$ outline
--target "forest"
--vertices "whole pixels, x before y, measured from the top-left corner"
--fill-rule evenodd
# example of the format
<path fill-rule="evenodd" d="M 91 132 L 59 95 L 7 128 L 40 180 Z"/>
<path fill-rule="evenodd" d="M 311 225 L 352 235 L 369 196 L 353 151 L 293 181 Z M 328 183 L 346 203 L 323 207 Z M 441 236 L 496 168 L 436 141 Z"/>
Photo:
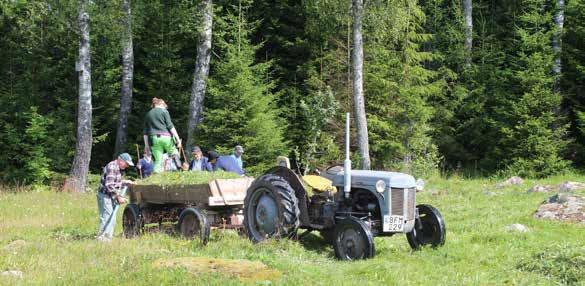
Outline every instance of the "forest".
<path fill-rule="evenodd" d="M 102 167 L 121 152 L 142 152 L 143 119 L 154 96 L 165 100 L 177 129 L 187 146 L 200 145 L 203 149 L 229 153 L 236 144 L 244 146 L 247 172 L 256 175 L 274 164 L 278 155 L 290 156 L 295 170 L 307 173 L 344 160 L 344 113 L 352 112 L 352 160 L 356 168 L 405 171 L 420 176 L 456 173 L 482 176 L 507 175 L 540 178 L 585 165 L 585 1 L 581 0 L 219 0 L 132 1 L 128 0 L 0 0 L 0 146 L 0 180 L 7 184 L 43 184 L 62 174 L 100 173 Z"/>

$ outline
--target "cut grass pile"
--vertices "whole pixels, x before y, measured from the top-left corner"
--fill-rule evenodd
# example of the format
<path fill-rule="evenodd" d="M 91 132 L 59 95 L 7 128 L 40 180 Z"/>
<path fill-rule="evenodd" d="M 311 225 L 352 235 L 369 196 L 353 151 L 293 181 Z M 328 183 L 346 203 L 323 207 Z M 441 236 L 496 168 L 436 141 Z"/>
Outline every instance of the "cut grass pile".
<path fill-rule="evenodd" d="M 229 179 L 242 178 L 239 175 L 234 173 L 221 171 L 211 172 L 201 172 L 203 171 L 193 172 L 189 171 L 185 172 L 178 171 L 176 172 L 166 172 L 155 174 L 147 178 L 135 181 L 139 185 L 186 185 L 205 184 L 212 180 L 219 179 Z"/>
<path fill-rule="evenodd" d="M 119 214 L 115 240 L 111 244 L 97 242 L 94 238 L 98 222 L 95 193 L 73 194 L 46 192 L 0 192 L 0 271 L 13 270 L 23 271 L 23 278 L 0 277 L 0 284 L 48 285 L 239 285 L 246 283 L 261 285 L 539 285 L 585 285 L 584 250 L 585 225 L 535 219 L 533 215 L 540 203 L 555 193 L 527 193 L 534 184 L 557 184 L 564 181 L 585 181 L 585 175 L 569 174 L 500 189 L 494 188 L 496 181 L 484 179 L 468 180 L 459 178 L 427 180 L 425 191 L 417 194 L 417 203 L 431 204 L 439 209 L 445 218 L 447 229 L 446 245 L 437 249 L 426 248 L 419 251 L 411 251 L 404 235 L 375 238 L 376 256 L 371 260 L 355 262 L 342 262 L 335 260 L 332 247 L 314 232 L 299 241 L 285 240 L 254 244 L 234 231 L 217 229 L 212 230 L 209 244 L 205 247 L 197 241 L 191 241 L 163 233 L 148 233 L 136 239 L 121 238 L 121 210 Z M 236 274 L 219 271 L 216 266 L 218 260 L 258 262 L 281 274 L 248 281 Z M 160 261 L 176 261 L 213 261 L 214 271 L 193 271 L 188 266 L 170 267 L 159 267 Z M 506 231 L 506 226 L 517 222 L 528 227 L 530 232 L 523 233 Z"/>

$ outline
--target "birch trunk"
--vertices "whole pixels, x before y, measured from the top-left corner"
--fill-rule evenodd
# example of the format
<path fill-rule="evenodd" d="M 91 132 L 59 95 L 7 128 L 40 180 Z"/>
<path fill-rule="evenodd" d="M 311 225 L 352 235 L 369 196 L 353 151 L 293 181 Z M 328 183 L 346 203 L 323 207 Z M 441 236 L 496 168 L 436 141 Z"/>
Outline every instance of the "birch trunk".
<path fill-rule="evenodd" d="M 211 52 L 212 34 L 213 12 L 213 5 L 212 0 L 202 0 L 202 9 L 203 13 L 202 18 L 199 35 L 199 40 L 197 48 L 197 53 L 189 106 L 188 134 L 187 145 L 188 150 L 194 142 L 194 133 L 198 124 L 201 120 L 208 76 Z"/>
<path fill-rule="evenodd" d="M 128 118 L 131 112 L 132 102 L 134 62 L 133 47 L 131 11 L 131 0 L 124 0 L 122 6 L 124 14 L 123 27 L 122 61 L 123 61 L 121 94 L 119 120 L 116 136 L 115 149 L 115 155 L 118 155 L 123 152 L 127 142 L 127 130 Z"/>
<path fill-rule="evenodd" d="M 471 67 L 472 59 L 473 34 L 473 32 L 472 0 L 463 0 L 463 7 L 465 18 L 465 43 L 464 47 L 465 51 L 465 68 Z"/>
<path fill-rule="evenodd" d="M 87 176 L 88 175 L 92 144 L 92 103 L 91 99 L 92 95 L 91 78 L 90 39 L 90 27 L 89 25 L 90 17 L 87 11 L 88 0 L 78 0 L 78 7 L 79 45 L 79 56 L 76 68 L 78 72 L 79 85 L 78 98 L 78 120 L 76 149 L 70 176 L 65 183 L 64 188 L 66 191 L 79 192 L 84 192 L 86 188 Z"/>
<path fill-rule="evenodd" d="M 555 54 L 555 57 L 553 65 L 553 72 L 557 77 L 557 82 L 559 75 L 560 77 L 562 66 L 561 68 L 562 39 L 562 35 L 564 23 L 565 0 L 557 0 L 556 6 L 556 10 L 554 18 L 554 22 L 556 27 L 556 30 L 553 39 L 553 50 Z M 555 83 L 555 89 L 558 89 L 558 82 Z"/>
<path fill-rule="evenodd" d="M 368 133 L 363 88 L 363 53 L 362 30 L 363 4 L 363 0 L 352 0 L 353 31 L 353 39 L 352 62 L 353 72 L 352 76 L 353 84 L 353 94 L 358 144 L 360 156 L 360 164 L 362 169 L 366 170 L 370 170 L 370 159 L 369 152 Z"/>

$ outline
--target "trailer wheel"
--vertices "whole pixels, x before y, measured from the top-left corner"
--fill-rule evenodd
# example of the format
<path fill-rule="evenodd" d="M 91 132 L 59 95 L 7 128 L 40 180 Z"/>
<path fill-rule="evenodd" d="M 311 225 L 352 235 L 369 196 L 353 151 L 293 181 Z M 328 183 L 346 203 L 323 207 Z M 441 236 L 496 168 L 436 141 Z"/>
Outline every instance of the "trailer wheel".
<path fill-rule="evenodd" d="M 446 229 L 444 219 L 438 210 L 432 206 L 422 204 L 424 205 L 417 205 L 419 215 L 419 219 L 415 220 L 415 225 L 412 231 L 406 234 L 408 242 L 412 249 L 417 250 L 426 245 L 430 245 L 434 248 L 444 244 L 446 235 Z"/>
<path fill-rule="evenodd" d="M 134 204 L 128 204 L 125 208 L 123 214 L 123 233 L 126 238 L 133 238 L 142 234 L 143 222 L 140 209 L 138 205 Z"/>
<path fill-rule="evenodd" d="M 244 205 L 244 225 L 249 238 L 255 243 L 272 238 L 278 239 L 283 238 L 293 238 L 300 224 L 299 219 L 300 211 L 298 205 L 298 201 L 294 191 L 288 182 L 283 178 L 279 176 L 271 174 L 266 174 L 256 179 L 250 187 L 247 192 Z"/>
<path fill-rule="evenodd" d="M 333 243 L 336 257 L 341 260 L 351 261 L 371 258 L 375 256 L 375 251 L 373 235 L 369 227 L 361 220 L 354 217 L 348 217 L 337 222 L 335 229 L 335 237 Z"/>
<path fill-rule="evenodd" d="M 210 234 L 210 225 L 205 215 L 201 213 L 198 209 L 194 208 L 185 208 L 181 213 L 179 217 L 178 226 L 179 233 L 184 237 L 189 239 L 193 239 L 198 236 L 203 244 L 205 245 L 208 243 Z"/>

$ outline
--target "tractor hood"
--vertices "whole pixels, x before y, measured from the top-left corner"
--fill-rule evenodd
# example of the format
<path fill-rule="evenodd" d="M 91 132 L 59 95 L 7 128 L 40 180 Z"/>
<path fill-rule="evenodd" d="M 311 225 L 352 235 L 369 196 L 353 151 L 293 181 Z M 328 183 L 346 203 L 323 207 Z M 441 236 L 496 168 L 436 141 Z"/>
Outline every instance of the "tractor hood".
<path fill-rule="evenodd" d="M 363 186 L 374 186 L 379 179 L 385 181 L 386 185 L 392 188 L 411 188 L 415 187 L 416 183 L 414 177 L 410 175 L 402 173 L 381 171 L 355 170 L 351 170 L 351 180 L 352 186 L 356 187 Z M 344 183 L 344 174 L 342 170 L 336 174 L 331 178 L 334 186 L 338 187 L 342 187 Z"/>

